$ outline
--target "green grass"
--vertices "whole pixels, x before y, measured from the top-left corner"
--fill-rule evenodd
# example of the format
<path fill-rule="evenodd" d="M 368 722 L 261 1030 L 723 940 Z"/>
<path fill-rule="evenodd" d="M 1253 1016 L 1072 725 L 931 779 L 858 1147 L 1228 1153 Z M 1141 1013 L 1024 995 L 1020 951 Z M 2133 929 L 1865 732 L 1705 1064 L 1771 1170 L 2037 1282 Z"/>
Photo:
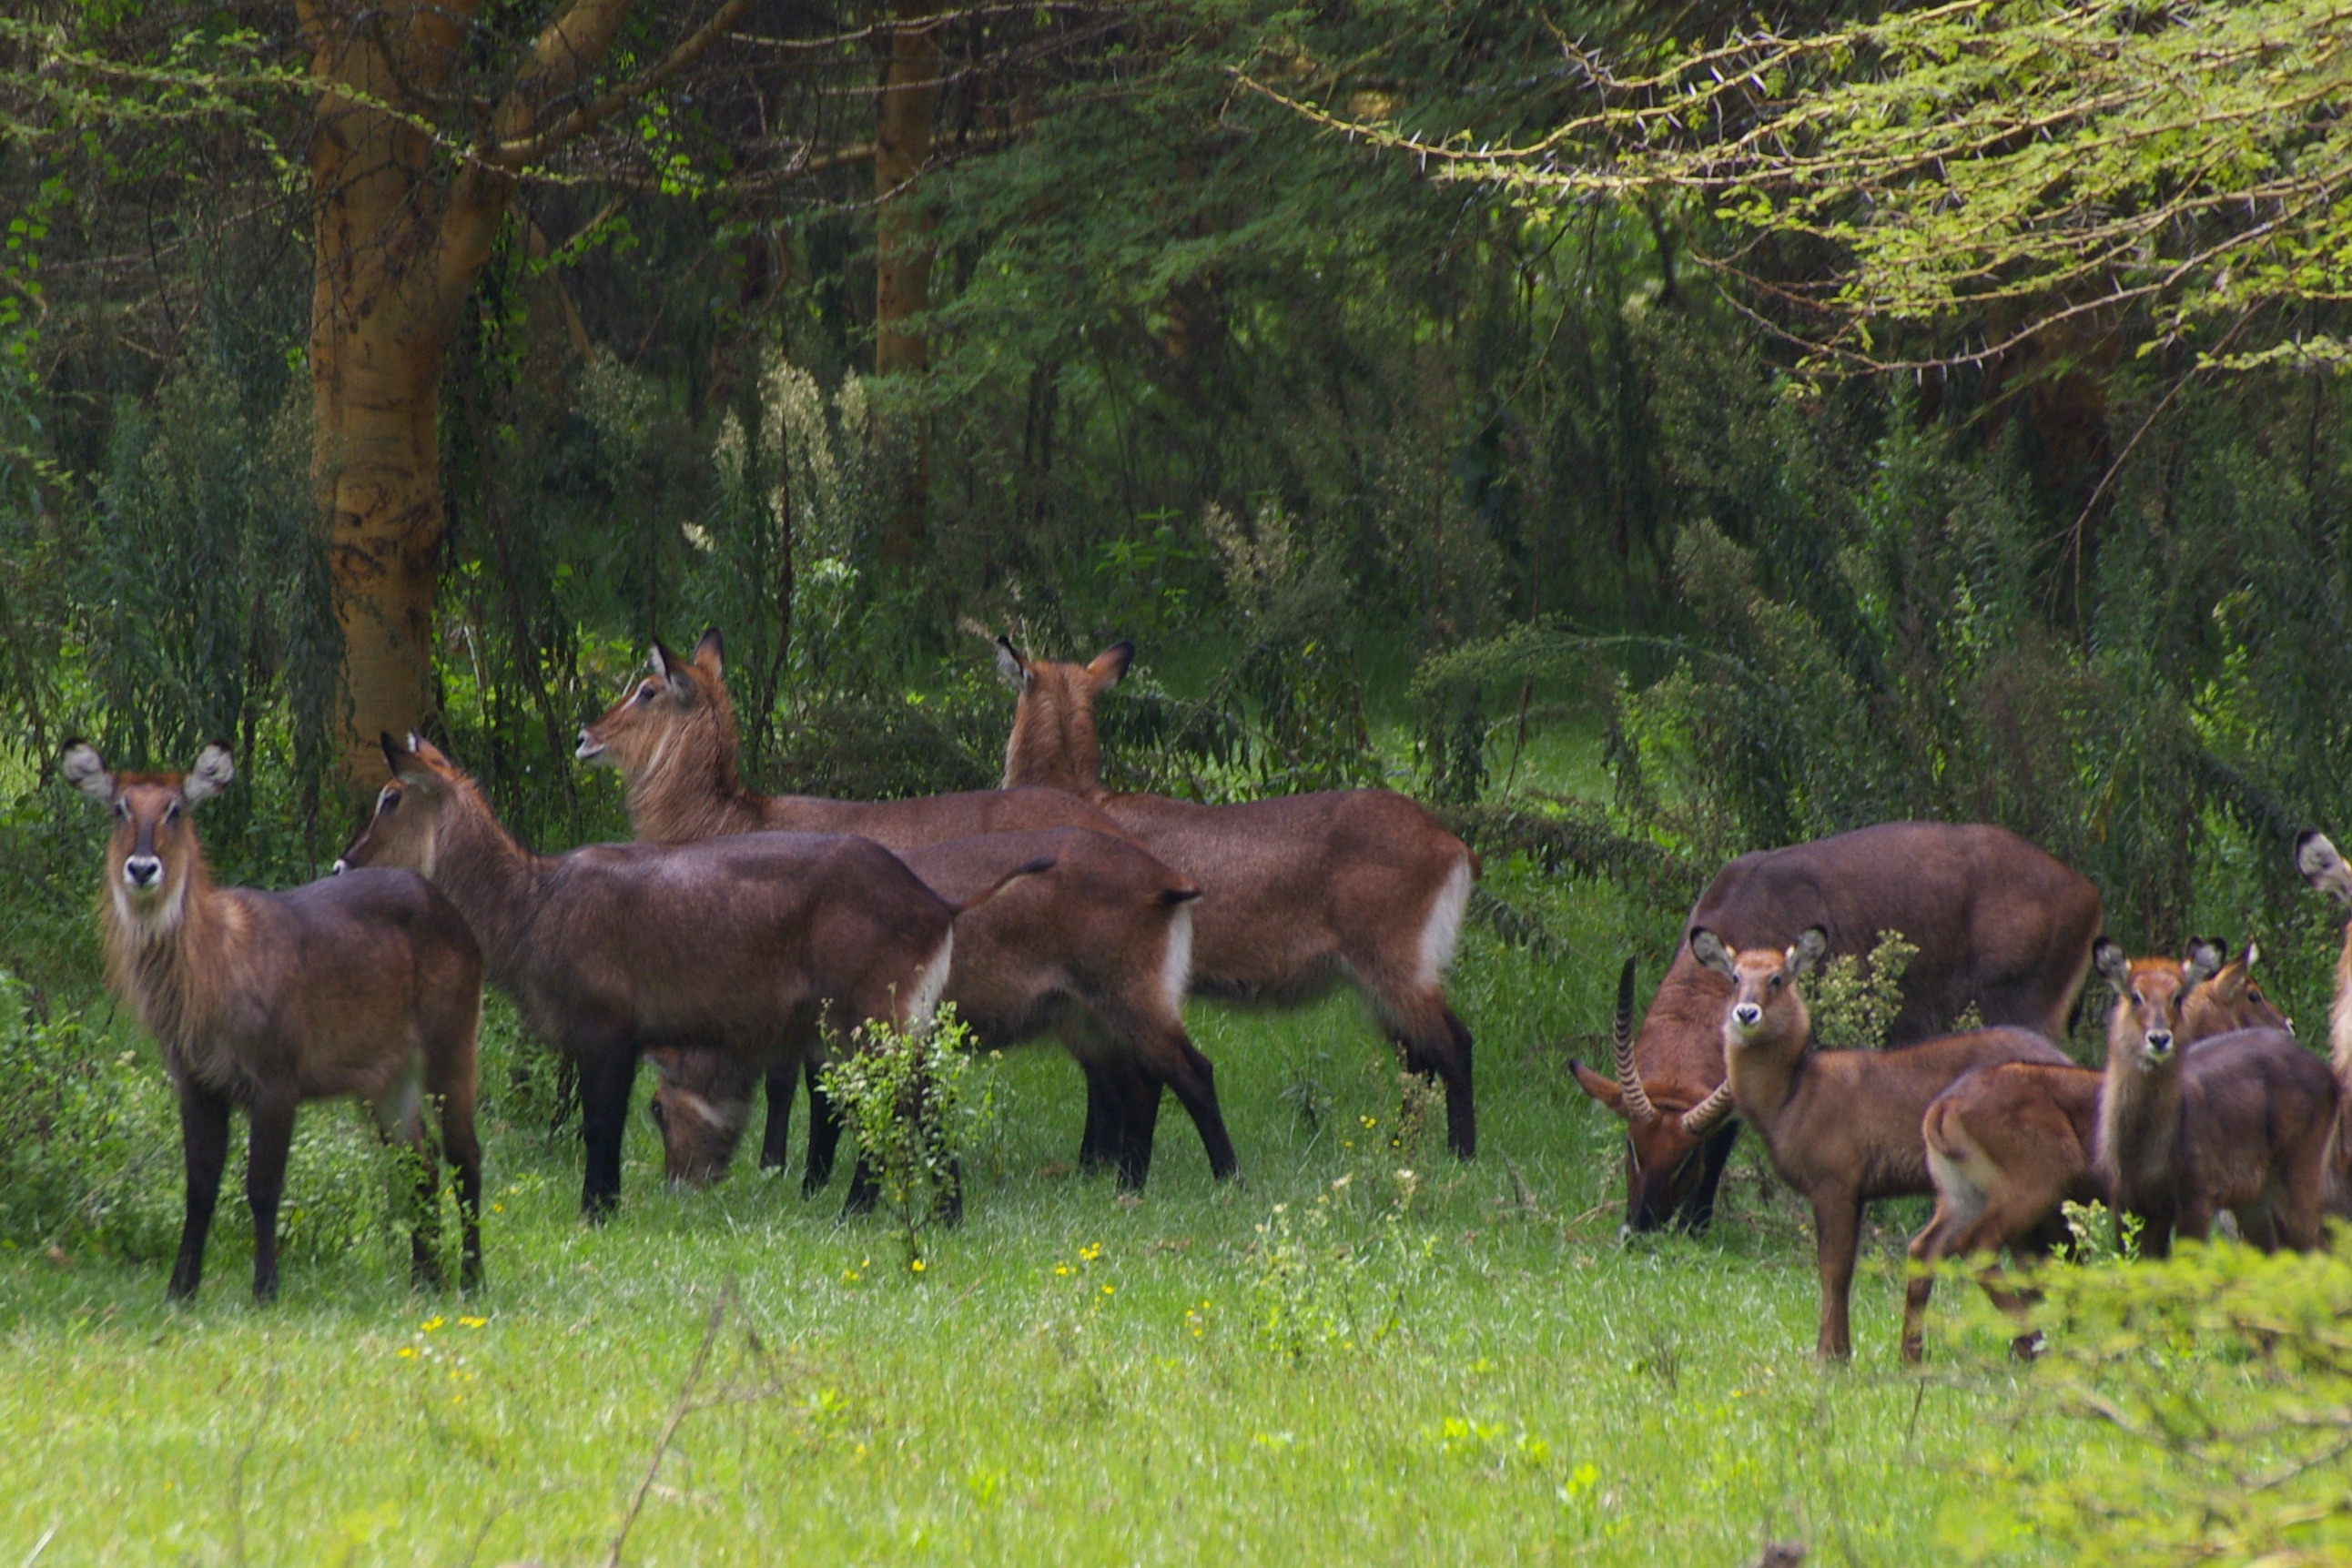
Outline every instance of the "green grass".
<path fill-rule="evenodd" d="M 1306 1561 L 1740 1563 L 1769 1536 L 1808 1540 L 1819 1563 L 1916 1563 L 2007 1525 L 1981 1470 L 2011 1462 L 2072 1464 L 2086 1434 L 2023 1416 L 1994 1333 L 1947 1309 L 1929 1378 L 1896 1368 L 1893 1227 L 1856 1291 L 1857 1363 L 1825 1373 L 1811 1358 L 1816 1295 L 1804 1226 L 1744 1153 L 1711 1237 L 1619 1246 L 1615 1128 L 1577 1093 L 1556 1040 L 1601 1030 L 1628 929 L 1657 955 L 1672 929 L 1599 888 L 1565 895 L 1501 865 L 1491 883 L 1551 920 L 1572 956 L 1546 959 L 1472 932 L 1459 965 L 1464 1010 L 1479 1036 L 1481 1159 L 1389 1149 L 1395 1070 L 1350 1000 L 1277 1018 L 1193 1012 L 1199 1041 L 1214 1061 L 1246 1183 L 1214 1188 L 1187 1121 L 1169 1104 L 1149 1194 L 1124 1206 L 1106 1180 L 1064 1175 L 1083 1113 L 1077 1074 L 1050 1049 L 1008 1058 L 1002 1139 L 978 1161 L 970 1219 L 910 1278 L 882 1223 L 838 1218 L 840 1183 L 818 1199 L 744 1172 L 710 1194 L 669 1195 L 640 1117 L 620 1217 L 593 1231 L 576 1219 L 577 1148 L 521 1128 L 492 1134 L 488 1289 L 473 1302 L 413 1296 L 388 1245 L 290 1266 L 278 1306 L 252 1308 L 243 1211 L 226 1199 L 203 1296 L 192 1311 L 163 1309 L 163 1266 L 0 1252 L 0 1562 L 602 1562 L 723 1289 L 736 1293 L 699 1394 L 746 1393 L 684 1418 L 625 1546 L 629 1563 Z M 1310 1289 L 1347 1306 L 1340 1341 L 1293 1357 L 1264 1342 L 1260 1229 L 1280 1203 L 1294 1228 L 1363 1244 L 1372 1260 L 1352 1273 L 1326 1262 Z M 1404 1159 L 1421 1178 L 1405 1218 L 1385 1220 Z M 1329 1110 L 1311 1127 L 1295 1108 L 1311 1079 Z"/>

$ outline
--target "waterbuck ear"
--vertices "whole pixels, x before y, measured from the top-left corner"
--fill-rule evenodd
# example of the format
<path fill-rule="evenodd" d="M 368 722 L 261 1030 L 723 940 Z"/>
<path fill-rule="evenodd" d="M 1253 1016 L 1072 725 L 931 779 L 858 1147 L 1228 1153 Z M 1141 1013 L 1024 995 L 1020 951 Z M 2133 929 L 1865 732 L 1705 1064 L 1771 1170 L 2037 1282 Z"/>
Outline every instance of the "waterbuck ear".
<path fill-rule="evenodd" d="M 216 741 L 208 744 L 203 748 L 191 769 L 184 776 L 181 785 L 182 799 L 191 807 L 217 793 L 234 779 L 236 771 L 231 753 L 226 744 Z"/>
<path fill-rule="evenodd" d="M 1728 978 L 1736 977 L 1736 968 L 1731 954 L 1719 937 L 1704 927 L 1694 928 L 1689 940 L 1690 949 L 1694 956 L 1705 967 Z"/>
<path fill-rule="evenodd" d="M 1623 1103 L 1623 1092 L 1616 1081 L 1588 1067 L 1579 1060 L 1571 1059 L 1569 1065 L 1577 1083 L 1588 1096 L 1622 1118 L 1626 1114 Z"/>
<path fill-rule="evenodd" d="M 724 659 L 723 637 L 719 628 L 713 625 L 706 630 L 696 647 L 694 663 L 714 675 L 723 675 Z"/>
<path fill-rule="evenodd" d="M 426 755 L 430 749 L 417 734 L 411 731 L 404 743 L 388 733 L 380 733 L 380 745 L 393 778 L 410 784 L 431 784 L 435 778 Z"/>
<path fill-rule="evenodd" d="M 1087 666 L 1088 673 L 1094 679 L 1098 690 L 1117 684 L 1126 674 L 1136 651 L 1131 642 L 1122 640 L 1103 650 Z"/>
<path fill-rule="evenodd" d="M 2326 835 L 2315 830 L 2304 833 L 2297 841 L 2296 864 L 2301 873 L 2314 888 L 2352 907 L 2352 872 Z"/>
<path fill-rule="evenodd" d="M 1790 975 L 1800 977 L 1808 974 L 1827 956 L 1828 939 L 1824 927 L 1817 925 L 1804 930 L 1786 952 L 1784 963 Z"/>
<path fill-rule="evenodd" d="M 1017 692 L 1025 691 L 1030 678 L 1028 664 L 1007 636 L 1000 635 L 995 639 L 996 646 L 995 663 L 1000 677 Z"/>
<path fill-rule="evenodd" d="M 69 742 L 61 758 L 60 770 L 62 777 L 77 790 L 101 803 L 110 802 L 115 792 L 114 781 L 100 754 L 90 744 L 77 739 Z"/>
<path fill-rule="evenodd" d="M 2129 956 L 2119 945 L 2103 936 L 2095 944 L 2092 956 L 2094 969 L 2118 993 L 2128 993 L 2131 982 Z"/>
<path fill-rule="evenodd" d="M 2200 984 L 2219 971 L 2226 963 L 2226 952 L 2220 941 L 2210 938 L 2195 938 L 2190 941 L 2183 965 L 2182 986 L 2184 990 Z"/>
<path fill-rule="evenodd" d="M 656 640 L 653 643 L 648 664 L 655 674 L 665 681 L 673 695 L 682 703 L 690 702 L 695 695 L 693 684 L 687 673 L 687 661 L 683 661 Z"/>

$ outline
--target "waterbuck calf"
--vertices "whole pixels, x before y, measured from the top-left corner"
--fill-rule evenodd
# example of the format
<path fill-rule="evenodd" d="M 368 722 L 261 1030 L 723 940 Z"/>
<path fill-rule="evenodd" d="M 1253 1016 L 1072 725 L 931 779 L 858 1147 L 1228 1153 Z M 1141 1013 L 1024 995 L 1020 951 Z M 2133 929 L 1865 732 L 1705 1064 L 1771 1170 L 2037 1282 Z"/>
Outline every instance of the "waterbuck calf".
<path fill-rule="evenodd" d="M 1732 984 L 1731 998 L 1721 1025 L 1727 1081 L 1685 1117 L 1694 1136 L 1705 1137 L 1713 1120 L 1736 1113 L 1758 1130 L 1777 1173 L 1805 1197 L 1813 1210 L 1822 1297 L 1817 1353 L 1826 1359 L 1850 1356 L 1849 1301 L 1864 1206 L 1874 1198 L 1927 1194 L 1932 1187 L 1918 1128 L 1926 1106 L 1961 1074 L 1997 1061 L 2067 1060 L 2047 1039 L 2023 1029 L 1988 1029 L 1882 1051 L 1817 1051 L 1810 1049 L 1810 1016 L 1796 985 L 1829 951 L 1826 932 L 1808 927 L 1787 949 L 1752 948 L 1733 954 L 1714 933 L 1702 926 L 1692 933 L 1689 946 L 1697 961 Z"/>
<path fill-rule="evenodd" d="M 1139 1189 L 1148 1176 L 1157 1102 L 1163 1085 L 1172 1089 L 1194 1122 L 1217 1178 L 1234 1175 L 1235 1161 L 1215 1096 L 1213 1069 L 1188 1040 L 1180 1012 L 1188 965 L 1191 888 L 1130 842 L 1078 829 L 997 834 L 908 850 L 900 857 L 911 871 L 952 903 L 976 895 L 1016 864 L 1048 862 L 1051 869 L 1025 879 L 959 920 L 944 998 L 985 1049 L 1001 1049 L 1058 1029 L 1074 1050 L 1095 1057 L 1088 1080 L 1145 1096 L 1143 1103 L 1104 1108 L 1103 1124 L 1134 1129 L 1116 1151 L 1121 1186 Z M 710 1051 L 664 1051 L 653 1058 L 662 1079 L 654 1103 L 672 1178 L 700 1185 L 721 1175 L 746 1123 L 757 1077 L 740 1063 Z M 833 1124 L 827 1118 L 812 1128 L 812 1146 Z"/>
<path fill-rule="evenodd" d="M 582 1207 L 593 1219 L 608 1214 L 620 1195 L 622 1136 L 638 1055 L 656 1046 L 709 1044 L 761 1065 L 814 1060 L 825 1037 L 843 1038 L 869 1020 L 918 1028 L 931 1017 L 950 964 L 954 909 L 886 851 L 864 839 L 841 835 L 761 834 L 686 845 L 593 845 L 551 856 L 533 853 L 506 833 L 473 780 L 414 734 L 404 744 L 382 737 L 393 779 L 340 865 L 396 864 L 418 871 L 448 896 L 479 940 L 492 981 L 514 998 L 528 1030 L 576 1063 L 586 1153 Z"/>
<path fill-rule="evenodd" d="M 1571 1063 L 1583 1090 L 1626 1122 L 1626 1229 L 1643 1232 L 1673 1221 L 1696 1230 L 1707 1222 L 1722 1170 L 1737 1136 L 1737 1122 L 1714 1122 L 1705 1140 L 1694 1135 L 1686 1114 L 1724 1082 L 1722 1023 L 1730 991 L 1726 981 L 1694 957 L 1689 936 L 1703 925 L 1730 948 L 1783 948 L 1811 925 L 1825 930 L 1832 955 L 1867 955 L 1884 932 L 1899 932 L 1918 949 L 1901 979 L 1902 1006 L 1888 1032 L 1896 1046 L 1945 1034 L 1972 1006 L 1983 1024 L 2024 1028 L 2060 1039 L 2085 977 L 2101 922 L 2101 899 L 2091 883 L 2020 837 L 1991 825 L 1893 822 L 1737 858 L 1717 874 L 1686 917 L 1683 940 L 1634 1037 L 1619 1029 L 1613 1077 Z"/>
<path fill-rule="evenodd" d="M 254 1297 L 267 1302 L 278 1291 L 277 1219 L 297 1108 L 302 1102 L 351 1095 L 370 1105 L 381 1131 L 412 1147 L 421 1163 L 412 1234 L 412 1272 L 419 1285 L 440 1282 L 437 1229 L 440 1157 L 454 1166 L 463 1228 L 460 1283 L 470 1290 L 480 1281 L 480 1149 L 475 1134 L 476 1051 L 483 958 L 460 914 L 425 882 L 404 872 L 375 872 L 276 893 L 214 885 L 189 811 L 231 781 L 235 768 L 226 747 L 207 745 L 186 775 L 111 773 L 95 748 L 75 741 L 63 755 L 63 777 L 110 810 L 113 824 L 102 875 L 100 917 L 110 986 L 154 1038 L 179 1099 L 186 1180 L 184 1229 L 167 1294 L 175 1301 L 195 1294 L 226 1159 L 232 1106 L 245 1109 L 250 1128 L 246 1190 L 255 1226 Z M 440 1127 L 437 1148 L 424 1118 L 428 1100 Z"/>
<path fill-rule="evenodd" d="M 1387 789 L 1326 791 L 1213 807 L 1150 795 L 1114 795 L 1100 788 L 1094 704 L 1126 672 L 1134 650 L 1121 642 L 1085 665 L 1027 658 L 1000 637 L 999 670 L 1020 695 L 1003 773 L 1006 787 L 1045 785 L 1094 801 L 1145 848 L 1203 891 L 1195 913 L 1192 990 L 1232 1002 L 1287 1007 L 1311 999 L 1344 978 L 1365 996 L 1410 1070 L 1444 1084 L 1449 1144 L 1456 1156 L 1471 1158 L 1476 1144 L 1470 1032 L 1448 1005 L 1444 986 L 1478 862 L 1468 848 L 1419 805 Z"/>
<path fill-rule="evenodd" d="M 1124 836 L 1097 808 L 1054 789 L 1018 789 L 869 804 L 761 795 L 740 784 L 737 724 L 724 678 L 723 643 L 714 629 L 687 661 L 656 644 L 652 673 L 582 734 L 580 755 L 617 767 L 628 786 L 631 815 L 641 835 L 677 841 L 827 820 L 884 844 L 950 900 L 1025 841 L 1030 858 L 1053 858 L 1054 869 L 962 918 L 944 997 L 989 1047 L 1003 1047 L 1055 1030 L 1087 1074 L 1088 1112 L 1080 1161 L 1114 1165 L 1123 1186 L 1140 1187 L 1148 1173 L 1161 1088 L 1172 1088 L 1193 1119 L 1216 1176 L 1231 1176 L 1235 1167 L 1207 1061 L 1193 1046 L 1181 1019 L 1198 889 Z M 672 1169 L 707 1172 L 718 1139 L 731 1148 L 745 1118 L 733 1072 L 674 1058 L 663 1061 L 665 1091 L 698 1094 L 727 1120 L 668 1118 L 673 1138 L 693 1126 L 709 1130 Z M 813 1082 L 807 1186 L 823 1185 L 839 1131 Z M 780 1165 L 790 1078 L 771 1076 L 768 1165 Z"/>
<path fill-rule="evenodd" d="M 2006 1286 L 1996 1259 L 2000 1250 L 2038 1258 L 2064 1235 L 2063 1205 L 2107 1200 L 2094 1161 L 2105 1074 L 2101 1069 L 2017 1061 L 1964 1075 L 1928 1106 L 1920 1126 L 1937 1202 L 1933 1215 L 1907 1249 L 1916 1271 L 1907 1284 L 1902 1344 L 1904 1359 L 1917 1362 L 1923 1354 L 1925 1314 L 1935 1285 L 1930 1269 L 1947 1257 L 1991 1257 L 1979 1281 L 1998 1307 L 2021 1322 L 2032 1297 Z M 2137 959 L 2132 968 L 2151 977 L 2169 969 L 2179 1007 L 2172 1028 L 2181 1048 L 2243 1028 L 2285 1029 L 2285 1021 L 2251 977 L 2259 951 L 2251 944 L 2241 956 L 2191 985 L 2188 960 Z M 2037 1338 L 2021 1333 L 2015 1347 L 2021 1356 L 2033 1354 Z"/>
<path fill-rule="evenodd" d="M 2342 1092 L 2333 1072 L 2282 1030 L 2248 1028 L 2213 1037 L 2187 1051 L 2180 1046 L 2181 997 L 2219 967 L 2221 951 L 2213 943 L 2196 944 L 2185 966 L 2129 959 L 2115 944 L 2102 941 L 2094 962 L 2118 996 L 2110 1020 L 2094 1160 L 2113 1207 L 2143 1218 L 2140 1248 L 2146 1257 L 2166 1257 L 2175 1230 L 2196 1240 L 2207 1239 L 2217 1212 L 2233 1212 L 2244 1238 L 2270 1250 L 2279 1244 L 2307 1251 L 2321 1240 L 2320 1217 Z"/>

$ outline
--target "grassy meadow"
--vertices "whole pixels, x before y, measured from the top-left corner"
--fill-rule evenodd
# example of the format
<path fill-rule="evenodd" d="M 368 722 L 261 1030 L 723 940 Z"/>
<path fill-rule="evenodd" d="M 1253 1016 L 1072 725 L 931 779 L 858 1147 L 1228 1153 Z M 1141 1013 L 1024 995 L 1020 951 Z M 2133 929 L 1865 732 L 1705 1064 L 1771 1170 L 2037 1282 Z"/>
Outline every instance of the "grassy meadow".
<path fill-rule="evenodd" d="M 1193 1010 L 1199 1041 L 1214 1061 L 1245 1180 L 1214 1188 L 1188 1122 L 1168 1103 L 1150 1191 L 1137 1203 L 1067 1169 L 1084 1109 L 1078 1074 L 1050 1047 L 1004 1060 L 997 1136 L 978 1155 L 969 1222 L 935 1240 L 917 1277 L 881 1221 L 839 1218 L 841 1180 L 818 1198 L 745 1170 L 708 1194 L 665 1192 L 652 1128 L 635 1119 L 624 1211 L 601 1230 L 579 1222 L 577 1143 L 495 1122 L 489 1141 L 488 1287 L 474 1301 L 412 1295 L 390 1239 L 289 1267 L 277 1307 L 250 1306 L 246 1216 L 227 1193 L 197 1306 L 163 1308 L 163 1263 L 0 1251 L 0 1323 L 13 1375 L 0 1382 L 0 1563 L 602 1563 L 638 1492 L 628 1563 L 1346 1561 L 1746 1562 L 1768 1538 L 1804 1539 L 1821 1562 L 1902 1564 L 1990 1546 L 2033 1557 L 1988 1473 L 2078 1461 L 2085 1430 L 2025 1413 L 1991 1324 L 1951 1291 L 1925 1379 L 1897 1369 L 1895 1252 L 1916 1209 L 1889 1210 L 1857 1292 L 1855 1364 L 1826 1374 L 1811 1358 L 1816 1296 L 1805 1224 L 1744 1145 L 1712 1236 L 1619 1245 L 1616 1127 L 1580 1096 L 1564 1067 L 1570 1048 L 1592 1054 L 1627 936 L 1658 955 L 1672 933 L 1600 886 L 1560 892 L 1507 864 L 1487 884 L 1549 916 L 1563 953 L 1511 948 L 1474 925 L 1458 967 L 1464 1013 L 1478 1034 L 1482 1157 L 1460 1166 L 1434 1134 L 1399 1150 L 1395 1068 L 1349 998 L 1286 1017 Z M 687 1381 L 721 1296 L 728 1304 L 698 1382 Z"/>

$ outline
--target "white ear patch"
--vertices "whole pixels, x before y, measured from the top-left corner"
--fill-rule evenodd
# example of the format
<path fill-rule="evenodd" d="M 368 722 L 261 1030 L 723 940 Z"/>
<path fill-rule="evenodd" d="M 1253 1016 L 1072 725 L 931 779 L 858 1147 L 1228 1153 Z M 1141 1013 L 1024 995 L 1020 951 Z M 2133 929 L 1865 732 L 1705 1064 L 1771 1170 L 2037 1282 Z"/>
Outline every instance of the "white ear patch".
<path fill-rule="evenodd" d="M 999 637 L 996 641 L 995 664 L 1000 677 L 1016 691 L 1026 689 L 1027 669 L 1007 637 Z"/>
<path fill-rule="evenodd" d="M 192 806 L 217 793 L 235 779 L 236 771 L 231 755 L 226 747 L 216 742 L 206 745 L 181 783 L 183 800 Z"/>
<path fill-rule="evenodd" d="M 84 742 L 75 742 L 65 751 L 59 770 L 67 782 L 80 792 L 102 803 L 110 801 L 114 794 L 113 779 L 103 759 L 94 747 Z"/>

